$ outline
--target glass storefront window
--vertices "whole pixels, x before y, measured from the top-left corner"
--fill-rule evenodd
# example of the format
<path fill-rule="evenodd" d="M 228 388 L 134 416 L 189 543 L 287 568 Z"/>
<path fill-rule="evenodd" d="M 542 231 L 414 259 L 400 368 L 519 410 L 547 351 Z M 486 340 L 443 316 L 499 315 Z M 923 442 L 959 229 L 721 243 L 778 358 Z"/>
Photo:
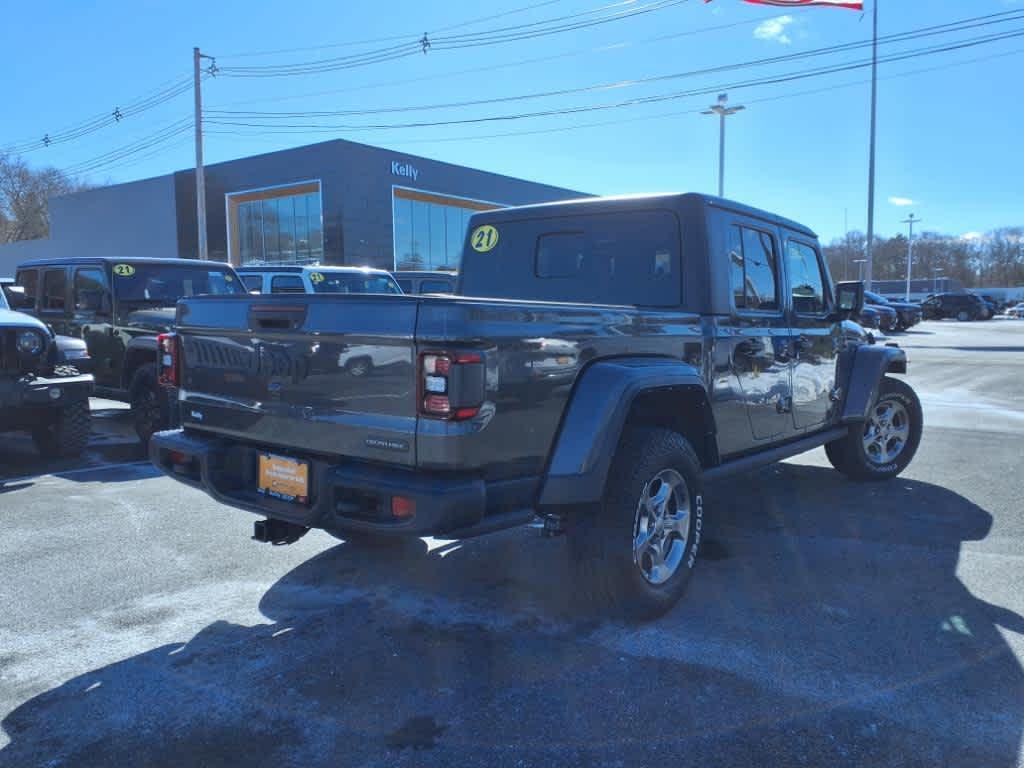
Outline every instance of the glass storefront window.
<path fill-rule="evenodd" d="M 233 261 L 240 264 L 280 263 L 305 264 L 320 262 L 323 258 L 323 247 L 321 197 L 318 183 L 307 183 L 301 185 L 258 191 L 233 193 L 228 196 L 230 236 L 234 246 Z"/>
<path fill-rule="evenodd" d="M 476 212 L 495 208 L 500 206 L 465 199 L 438 195 L 396 187 L 393 199 L 394 253 L 396 269 L 405 270 L 421 270 L 458 269 L 470 217 Z"/>

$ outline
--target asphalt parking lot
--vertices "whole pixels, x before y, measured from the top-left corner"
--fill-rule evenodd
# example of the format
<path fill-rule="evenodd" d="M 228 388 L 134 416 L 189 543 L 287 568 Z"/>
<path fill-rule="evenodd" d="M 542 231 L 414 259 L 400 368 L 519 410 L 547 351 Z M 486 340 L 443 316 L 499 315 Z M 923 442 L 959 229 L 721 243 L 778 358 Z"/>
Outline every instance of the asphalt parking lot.
<path fill-rule="evenodd" d="M 1021 766 L 1024 723 L 1024 322 L 957 323 L 927 322 L 894 339 L 909 350 L 911 382 L 922 396 L 926 425 L 920 453 L 902 478 L 884 485 L 854 485 L 832 470 L 821 450 L 708 490 L 706 544 L 688 596 L 663 620 L 638 627 L 615 623 L 575 606 L 564 542 L 526 528 L 468 542 L 416 541 L 405 546 L 357 547 L 314 531 L 293 546 L 276 548 L 249 541 L 253 518 L 161 477 L 144 462 L 122 409 L 97 402 L 98 435 L 83 461 L 41 467 L 25 440 L 4 438 L 0 451 L 0 605 L 0 766 L 277 766 L 398 765 L 475 766 L 822 765 Z"/>

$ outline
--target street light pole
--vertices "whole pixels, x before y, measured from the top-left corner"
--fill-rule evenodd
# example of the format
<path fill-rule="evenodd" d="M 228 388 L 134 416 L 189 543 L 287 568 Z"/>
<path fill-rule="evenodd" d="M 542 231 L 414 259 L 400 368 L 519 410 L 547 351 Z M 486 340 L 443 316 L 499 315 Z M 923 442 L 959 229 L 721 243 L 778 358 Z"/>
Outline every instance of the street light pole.
<path fill-rule="evenodd" d="M 912 259 L 913 247 L 913 228 L 915 223 L 919 223 L 921 219 L 916 219 L 913 213 L 910 213 L 907 219 L 901 221 L 909 226 L 907 264 L 905 302 L 910 302 L 911 280 Z"/>
<path fill-rule="evenodd" d="M 867 274 L 866 288 L 870 290 L 872 286 L 873 270 L 873 249 L 875 194 L 876 136 L 877 116 L 877 69 L 878 59 L 877 55 L 878 35 L 878 0 L 873 0 L 873 25 L 871 79 L 870 125 L 869 152 L 868 209 L 867 216 L 867 244 L 866 248 Z"/>
<path fill-rule="evenodd" d="M 724 194 L 725 143 L 725 125 L 727 117 L 745 109 L 742 105 L 731 107 L 727 107 L 728 97 L 726 92 L 718 95 L 718 103 L 710 107 L 701 113 L 706 115 L 717 114 L 720 118 L 719 174 L 718 196 L 723 198 Z"/>

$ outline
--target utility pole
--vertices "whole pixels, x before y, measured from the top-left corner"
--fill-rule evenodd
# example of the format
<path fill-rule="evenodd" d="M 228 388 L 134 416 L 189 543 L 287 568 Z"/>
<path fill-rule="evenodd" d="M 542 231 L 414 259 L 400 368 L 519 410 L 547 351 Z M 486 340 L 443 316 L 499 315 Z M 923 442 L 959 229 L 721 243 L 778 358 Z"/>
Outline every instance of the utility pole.
<path fill-rule="evenodd" d="M 909 225 L 908 249 L 907 262 L 906 286 L 905 301 L 910 302 L 911 280 L 912 259 L 913 247 L 913 228 L 915 223 L 920 223 L 920 219 L 916 219 L 913 213 L 910 213 L 908 218 L 901 222 Z"/>
<path fill-rule="evenodd" d="M 195 125 L 196 183 L 197 224 L 198 244 L 198 259 L 208 261 L 205 189 L 205 182 L 203 160 L 202 109 L 201 86 L 201 59 L 208 59 L 213 61 L 213 57 L 202 54 L 198 47 L 194 47 L 193 57 L 194 69 L 194 121 Z"/>
<path fill-rule="evenodd" d="M 746 108 L 741 105 L 731 107 L 727 107 L 728 99 L 726 92 L 718 95 L 718 103 L 710 107 L 701 113 L 706 115 L 715 114 L 719 115 L 720 119 L 719 175 L 718 192 L 719 198 L 724 196 L 725 139 L 725 131 L 726 117 L 730 116 Z"/>
<path fill-rule="evenodd" d="M 866 256 L 866 289 L 870 290 L 872 286 L 873 258 L 874 212 L 875 182 L 876 128 L 877 86 L 877 54 L 878 32 L 878 6 L 879 0 L 872 0 L 873 10 L 873 31 L 871 81 L 870 128 L 869 151 L 869 176 Z"/>

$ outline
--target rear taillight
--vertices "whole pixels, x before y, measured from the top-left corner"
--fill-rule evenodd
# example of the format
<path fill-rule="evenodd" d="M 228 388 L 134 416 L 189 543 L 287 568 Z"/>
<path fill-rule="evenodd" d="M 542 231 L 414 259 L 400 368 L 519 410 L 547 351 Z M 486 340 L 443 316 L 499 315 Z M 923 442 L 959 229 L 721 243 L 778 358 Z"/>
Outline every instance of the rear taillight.
<path fill-rule="evenodd" d="M 474 352 L 429 352 L 420 356 L 420 413 L 434 418 L 453 420 L 466 420 L 476 416 L 484 399 L 484 376 L 482 355 Z"/>
<path fill-rule="evenodd" d="M 160 384 L 168 386 L 179 386 L 179 359 L 178 336 L 173 333 L 159 334 L 157 338 L 158 356 L 158 376 Z"/>

